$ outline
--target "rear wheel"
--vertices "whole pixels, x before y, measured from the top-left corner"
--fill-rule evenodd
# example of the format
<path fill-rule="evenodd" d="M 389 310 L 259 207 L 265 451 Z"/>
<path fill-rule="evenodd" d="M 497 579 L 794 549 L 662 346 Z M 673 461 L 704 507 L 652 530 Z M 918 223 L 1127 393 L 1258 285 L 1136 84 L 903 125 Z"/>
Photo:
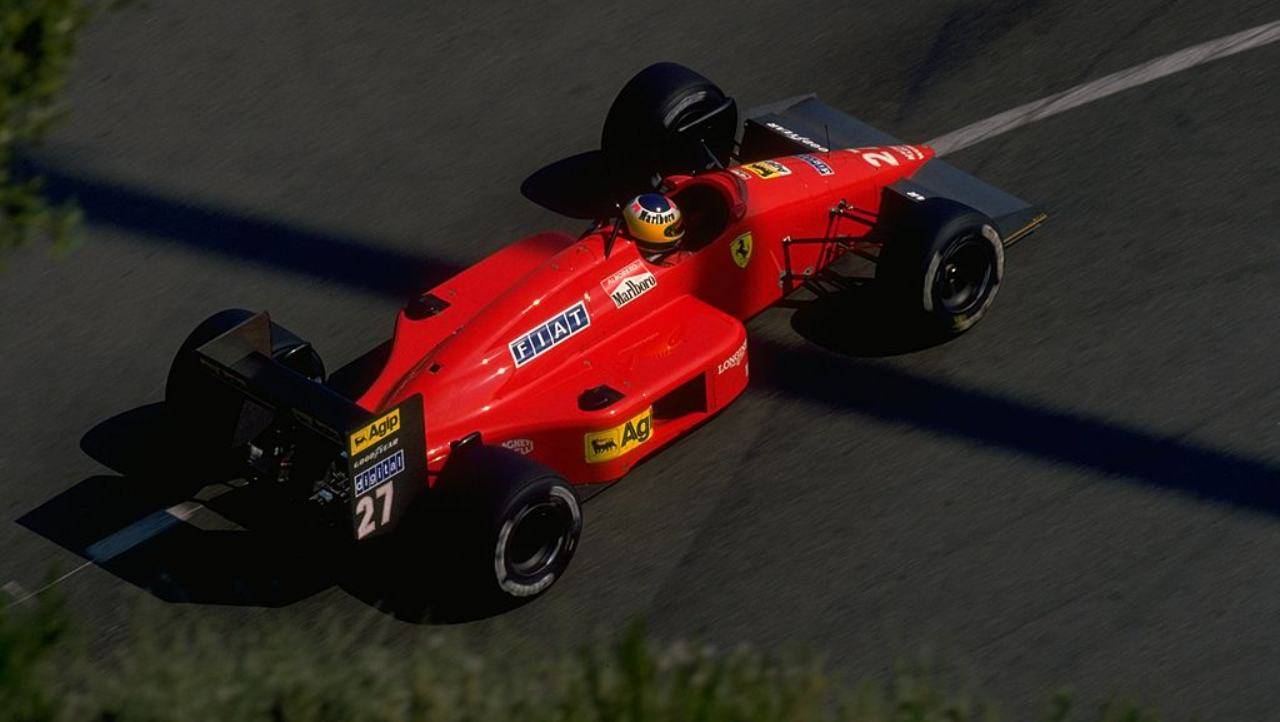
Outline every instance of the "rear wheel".
<path fill-rule="evenodd" d="M 221 472 L 231 449 L 243 403 L 242 399 L 214 377 L 200 368 L 195 350 L 250 318 L 253 312 L 242 309 L 227 309 L 214 314 L 199 324 L 184 341 L 171 364 L 165 387 L 165 409 L 171 423 L 170 431 L 173 436 L 174 446 L 188 453 L 201 456 L 199 468 L 217 467 Z"/>
<path fill-rule="evenodd" d="M 601 145 L 607 168 L 620 197 L 654 189 L 662 176 L 678 173 L 694 173 L 726 163 L 732 150 L 737 128 L 737 106 L 713 82 L 689 68 L 673 63 L 665 62 L 652 65 L 639 72 L 623 87 L 610 109 L 604 124 Z"/>
<path fill-rule="evenodd" d="M 986 216 L 962 204 L 936 197 L 913 207 L 911 219 L 903 225 L 902 231 L 886 242 L 877 264 L 876 277 L 891 305 L 905 320 L 946 335 L 958 335 L 975 325 L 985 314 L 995 299 L 1002 279 L 1004 262 L 1003 247 L 994 223 Z"/>
<path fill-rule="evenodd" d="M 582 528 L 582 512 L 576 493 L 564 479 L 548 468 L 505 448 L 477 444 L 458 449 L 450 460 L 442 486 L 467 510 L 459 521 L 467 527 L 459 530 L 464 538 L 470 539 L 465 572 L 484 592 L 494 594 L 511 602 L 532 598 L 544 592 L 565 572 L 576 550 Z"/>

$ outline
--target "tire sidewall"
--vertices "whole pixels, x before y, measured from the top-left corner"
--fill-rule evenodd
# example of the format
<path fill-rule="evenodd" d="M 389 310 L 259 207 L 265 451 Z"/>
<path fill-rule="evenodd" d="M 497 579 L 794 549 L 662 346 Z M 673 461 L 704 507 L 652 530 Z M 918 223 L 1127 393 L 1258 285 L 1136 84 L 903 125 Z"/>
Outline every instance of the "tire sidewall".
<path fill-rule="evenodd" d="M 665 133 L 671 132 L 671 128 L 676 125 L 678 119 L 688 111 L 718 94 L 714 86 L 707 85 L 684 90 L 682 94 L 665 99 L 667 107 L 662 109 L 660 127 L 655 129 Z"/>
<path fill-rule="evenodd" d="M 964 223 L 949 224 L 936 236 L 927 253 L 920 298 L 922 308 L 939 320 L 948 333 L 960 333 L 972 327 L 987 311 L 993 303 L 998 292 L 1003 278 L 1004 264 L 1003 245 L 997 231 L 988 223 L 974 224 L 966 218 Z M 983 239 L 994 261 L 991 279 L 984 292 L 984 296 L 978 306 L 961 313 L 952 313 L 945 310 L 935 297 L 935 282 L 947 253 L 957 239 L 968 236 Z"/>
<path fill-rule="evenodd" d="M 165 385 L 165 410 L 170 422 L 168 431 L 173 449 L 201 458 L 206 467 L 222 475 L 226 470 L 222 467 L 229 461 L 222 457 L 230 451 L 244 401 L 225 388 L 222 383 L 200 369 L 195 350 L 253 315 L 249 310 L 228 309 L 211 315 L 195 328 L 184 341 L 172 362 Z"/>
<path fill-rule="evenodd" d="M 547 590 L 563 573 L 568 566 L 578 545 L 582 528 L 581 504 L 573 490 L 567 483 L 555 476 L 545 476 L 508 488 L 506 493 L 497 495 L 491 508 L 489 535 L 490 565 L 493 582 L 502 594 L 516 599 L 533 597 Z M 523 575 L 513 569 L 507 555 L 510 538 L 521 515 L 536 504 L 552 503 L 569 515 L 568 525 L 550 563 L 533 575 Z"/>
<path fill-rule="evenodd" d="M 877 264 L 876 279 L 884 295 L 888 312 L 898 317 L 904 323 L 923 332 L 954 336 L 970 329 L 984 316 L 994 301 L 1003 279 L 1004 267 L 1003 244 L 993 222 L 980 212 L 957 202 L 942 198 L 933 198 L 911 208 L 911 215 L 902 221 L 901 229 L 883 247 Z M 935 282 L 953 243 L 966 235 L 985 242 L 994 265 L 992 276 L 980 303 L 962 313 L 948 312 L 935 297 Z"/>
<path fill-rule="evenodd" d="M 166 380 L 165 395 L 166 403 L 177 409 L 187 403 L 200 392 L 216 387 L 216 382 L 201 376 L 195 354 L 196 349 L 251 317 L 253 312 L 242 309 L 226 309 L 209 316 L 190 332 L 175 355 Z"/>
<path fill-rule="evenodd" d="M 673 172 L 693 172 L 690 168 L 680 169 L 678 159 L 694 153 L 694 148 L 680 146 L 672 134 L 672 128 L 679 124 L 680 119 L 701 108 L 718 104 L 727 97 L 713 82 L 692 70 L 672 63 L 658 63 L 639 72 L 621 90 L 606 116 L 601 141 L 603 154 L 617 193 L 632 193 L 652 186 L 653 178 Z M 712 146 L 720 145 L 714 139 L 709 141 Z M 731 144 L 732 139 L 724 139 L 726 144 Z M 733 127 L 736 131 L 736 111 Z"/>

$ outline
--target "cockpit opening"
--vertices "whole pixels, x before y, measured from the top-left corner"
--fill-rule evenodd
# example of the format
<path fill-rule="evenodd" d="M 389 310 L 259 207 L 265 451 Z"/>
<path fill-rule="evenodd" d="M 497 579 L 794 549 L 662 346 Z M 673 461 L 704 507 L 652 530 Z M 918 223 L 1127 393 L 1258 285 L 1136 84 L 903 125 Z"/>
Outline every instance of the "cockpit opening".
<path fill-rule="evenodd" d="M 716 240 L 726 229 L 730 220 L 730 201 L 718 187 L 709 183 L 692 182 L 676 190 L 671 196 L 673 202 L 680 208 L 684 220 L 685 232 L 682 247 L 685 251 L 694 252 Z"/>

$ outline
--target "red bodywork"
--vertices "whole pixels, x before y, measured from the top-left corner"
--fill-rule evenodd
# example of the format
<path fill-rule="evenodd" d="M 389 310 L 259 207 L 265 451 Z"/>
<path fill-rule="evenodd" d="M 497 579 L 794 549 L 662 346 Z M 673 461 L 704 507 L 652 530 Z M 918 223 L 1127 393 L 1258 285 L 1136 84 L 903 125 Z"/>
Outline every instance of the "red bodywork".
<path fill-rule="evenodd" d="M 883 187 L 911 175 L 934 154 L 928 147 L 903 145 L 791 156 L 699 175 L 667 178 L 665 188 L 685 214 L 689 251 L 655 263 L 646 259 L 620 234 L 608 255 L 609 224 L 580 238 L 557 232 L 536 234 L 509 245 L 429 292 L 449 305 L 437 314 L 416 321 L 401 311 L 388 363 L 357 404 L 371 412 L 381 411 L 418 392 L 423 396 L 428 464 L 434 481 L 454 442 L 477 430 L 486 443 L 505 445 L 535 458 L 577 485 L 621 478 L 632 466 L 726 406 L 744 390 L 748 378 L 745 321 L 775 303 L 794 287 L 784 270 L 803 276 L 819 271 L 866 234 L 880 209 Z M 583 393 L 605 385 L 622 396 L 606 407 L 590 410 Z M 530 357 L 536 340 L 563 339 Z M 836 239 L 843 243 L 784 243 L 784 239 Z M 852 213 L 831 213 L 842 200 Z"/>

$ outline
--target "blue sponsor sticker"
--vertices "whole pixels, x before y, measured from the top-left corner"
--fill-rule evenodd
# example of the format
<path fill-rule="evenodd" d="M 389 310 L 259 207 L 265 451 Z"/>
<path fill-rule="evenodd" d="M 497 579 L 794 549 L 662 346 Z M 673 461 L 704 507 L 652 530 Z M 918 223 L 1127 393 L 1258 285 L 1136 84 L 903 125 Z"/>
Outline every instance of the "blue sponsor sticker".
<path fill-rule="evenodd" d="M 580 301 L 552 317 L 509 343 L 509 349 L 516 366 L 521 366 L 586 328 L 590 325 L 590 319 L 584 302 Z"/>
<path fill-rule="evenodd" d="M 377 462 L 368 468 L 356 474 L 354 478 L 354 485 L 356 497 L 362 495 L 389 481 L 405 469 L 404 450 L 399 450 L 390 456 Z"/>
<path fill-rule="evenodd" d="M 815 169 L 821 176 L 830 176 L 834 174 L 833 168 L 823 160 L 811 154 L 802 154 L 797 157 Z"/>

